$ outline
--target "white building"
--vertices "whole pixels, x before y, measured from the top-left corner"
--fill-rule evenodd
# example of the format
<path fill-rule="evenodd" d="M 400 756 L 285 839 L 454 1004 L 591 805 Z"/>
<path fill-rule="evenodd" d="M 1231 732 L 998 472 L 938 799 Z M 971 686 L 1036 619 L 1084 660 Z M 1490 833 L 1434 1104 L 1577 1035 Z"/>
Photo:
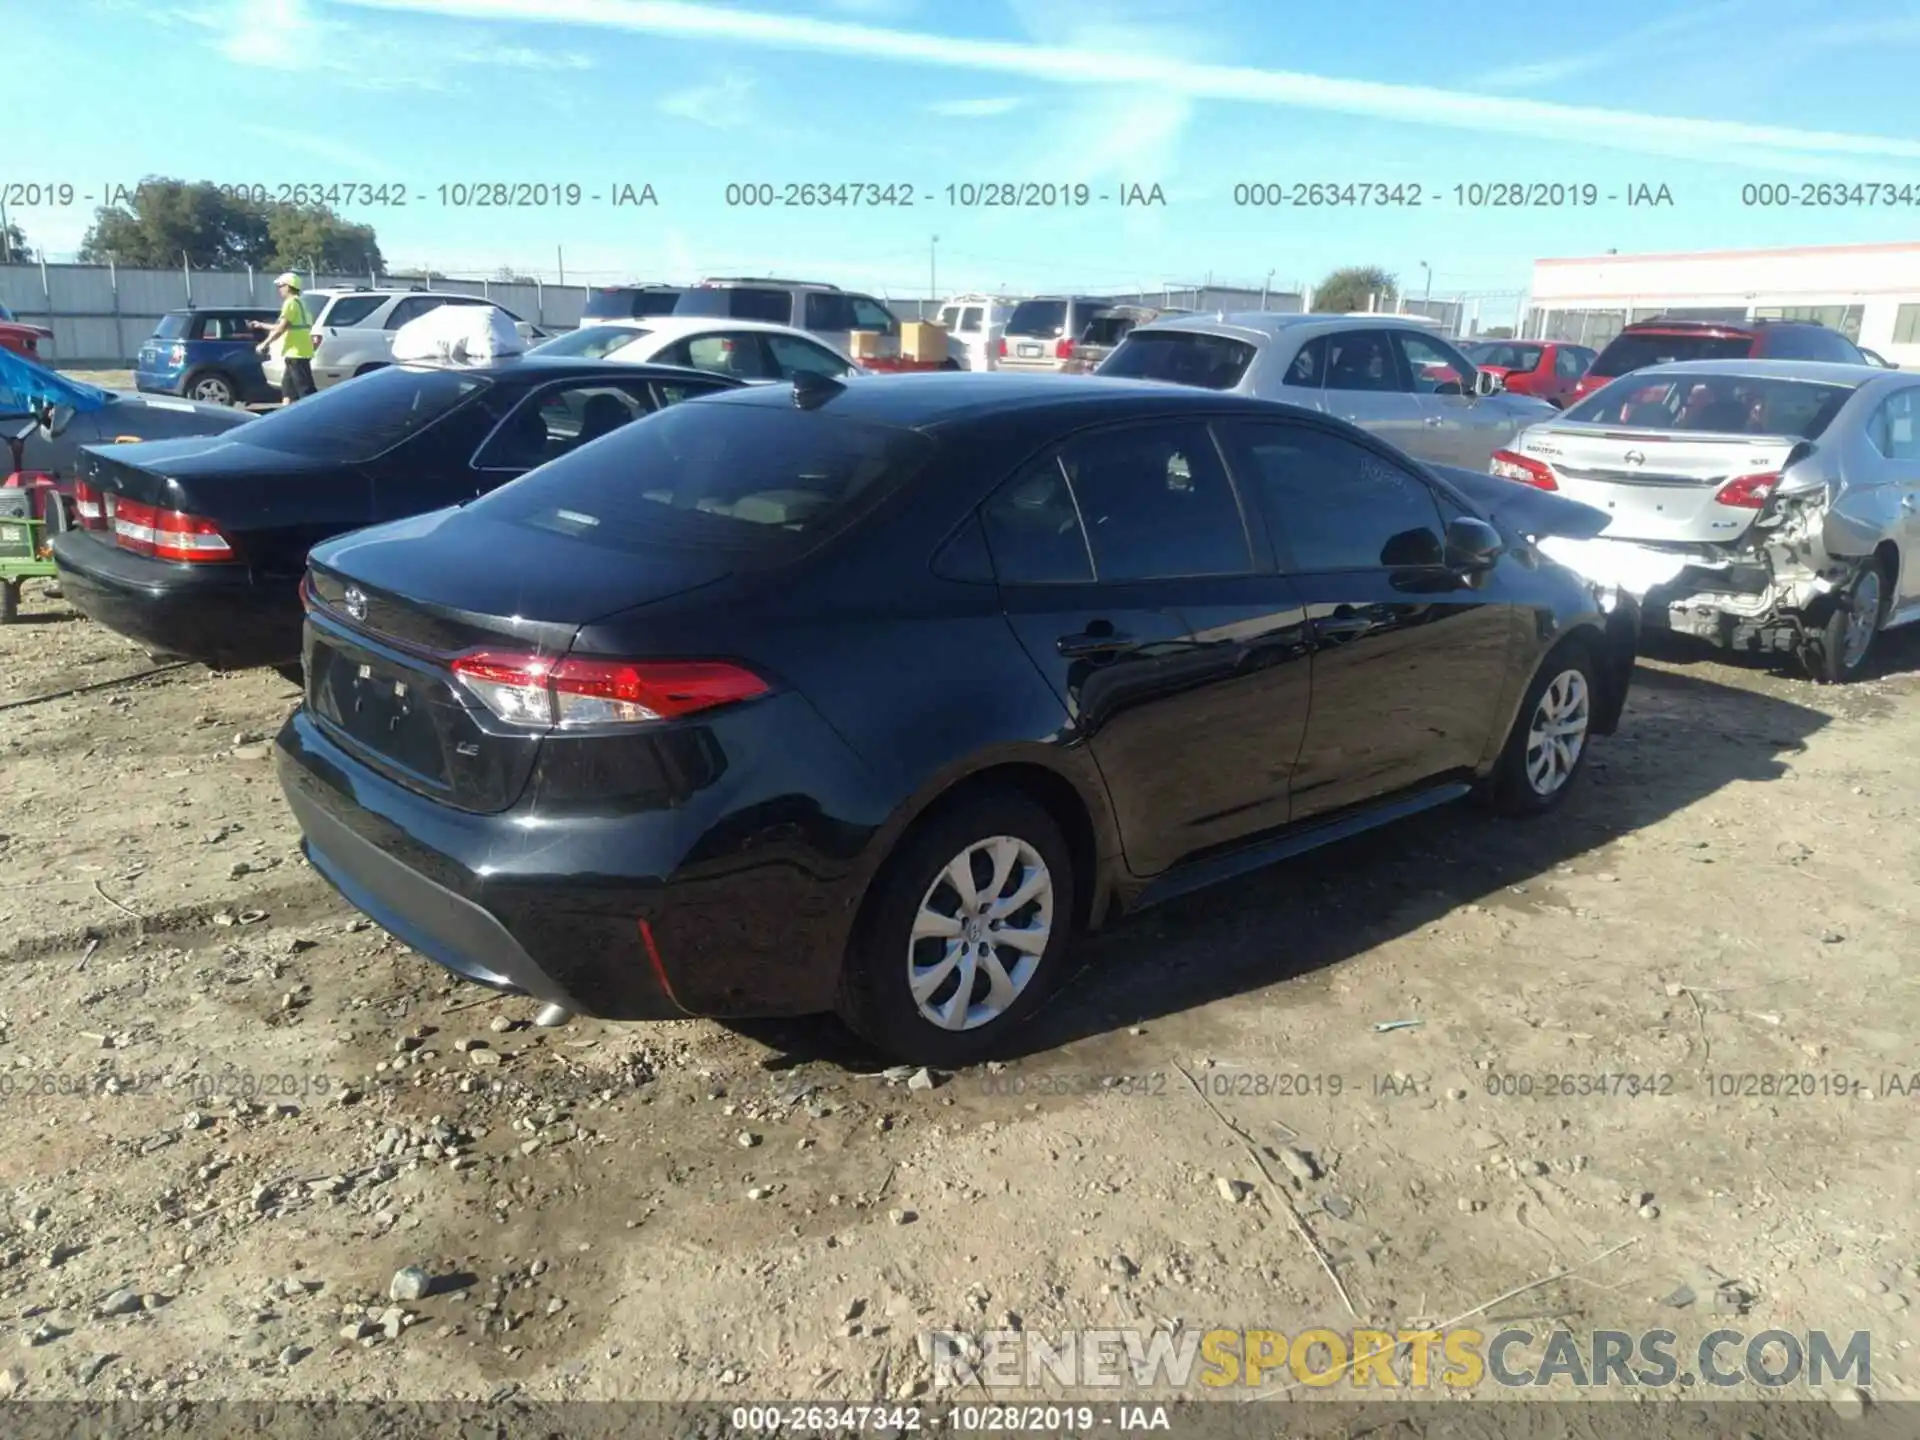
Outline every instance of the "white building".
<path fill-rule="evenodd" d="M 1628 323 L 1658 316 L 1704 319 L 1800 318 L 1818 320 L 1902 367 L 1920 367 L 1920 242 L 1730 251 L 1716 251 L 1536 260 L 1523 335 L 1602 345 Z"/>

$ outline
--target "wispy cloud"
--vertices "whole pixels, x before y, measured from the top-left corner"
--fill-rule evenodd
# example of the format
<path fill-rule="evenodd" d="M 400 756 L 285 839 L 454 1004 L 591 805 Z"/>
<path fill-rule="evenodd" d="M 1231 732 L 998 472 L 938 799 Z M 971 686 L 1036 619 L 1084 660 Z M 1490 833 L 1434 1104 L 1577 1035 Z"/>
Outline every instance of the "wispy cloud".
<path fill-rule="evenodd" d="M 370 153 L 319 134 L 245 122 L 239 128 L 241 132 L 274 147 L 280 152 L 293 151 L 358 174 L 379 175 L 391 170 L 391 164 Z"/>
<path fill-rule="evenodd" d="M 709 83 L 688 87 L 668 94 L 658 101 L 656 107 L 661 113 L 719 129 L 739 129 L 754 121 L 752 103 L 757 84 L 753 76 L 733 71 Z"/>
<path fill-rule="evenodd" d="M 540 49 L 528 46 L 479 44 L 467 46 L 454 51 L 450 57 L 455 64 L 500 67 L 527 71 L 580 72 L 595 69 L 595 60 L 580 52 Z"/>
<path fill-rule="evenodd" d="M 1017 97 L 982 97 L 932 102 L 924 107 L 928 113 L 951 118 L 985 118 L 1008 114 L 1022 107 L 1027 101 Z"/>
<path fill-rule="evenodd" d="M 1858 156 L 1920 158 L 1920 140 L 1767 124 L 1675 117 L 1590 106 L 1462 93 L 1434 87 L 1354 80 L 1307 73 L 1192 62 L 1152 52 L 1083 50 L 1069 46 L 983 40 L 669 0 L 338 0 L 342 6 L 484 20 L 583 25 L 680 38 L 1016 76 L 1047 84 L 1119 87 L 1186 98 L 1354 114 L 1407 122 L 1427 129 L 1442 126 L 1750 165 L 1809 168 L 1808 157 Z"/>
<path fill-rule="evenodd" d="M 1722 0 L 1696 9 L 1662 17 L 1611 40 L 1597 42 L 1587 36 L 1559 53 L 1501 68 L 1479 78 L 1478 85 L 1493 89 L 1522 89 L 1557 83 L 1586 74 L 1617 67 L 1624 61 L 1645 60 L 1650 54 L 1670 58 L 1670 46 L 1685 37 L 1706 34 L 1722 39 L 1720 22 L 1732 13 L 1752 7 L 1758 0 Z"/>
<path fill-rule="evenodd" d="M 232 18 L 217 46 L 223 55 L 237 63 L 281 69 L 301 69 L 307 64 L 324 33 L 322 24 L 312 16 L 304 0 L 244 0 L 231 6 Z"/>

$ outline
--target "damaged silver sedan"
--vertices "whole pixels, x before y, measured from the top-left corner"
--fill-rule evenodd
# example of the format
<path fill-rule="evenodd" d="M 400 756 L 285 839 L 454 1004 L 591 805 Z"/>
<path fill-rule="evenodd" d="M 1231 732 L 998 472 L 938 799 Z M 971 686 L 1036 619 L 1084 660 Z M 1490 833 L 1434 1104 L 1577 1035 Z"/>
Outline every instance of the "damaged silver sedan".
<path fill-rule="evenodd" d="M 1878 632 L 1920 618 L 1920 375 L 1863 366 L 1793 361 L 1717 360 L 1654 366 L 1621 377 L 1491 457 L 1491 473 L 1583 502 L 1613 517 L 1602 538 L 1542 542 L 1558 561 L 1640 600 L 1644 625 L 1703 638 L 1733 650 L 1797 655 L 1817 679 L 1837 683 L 1861 674 Z"/>

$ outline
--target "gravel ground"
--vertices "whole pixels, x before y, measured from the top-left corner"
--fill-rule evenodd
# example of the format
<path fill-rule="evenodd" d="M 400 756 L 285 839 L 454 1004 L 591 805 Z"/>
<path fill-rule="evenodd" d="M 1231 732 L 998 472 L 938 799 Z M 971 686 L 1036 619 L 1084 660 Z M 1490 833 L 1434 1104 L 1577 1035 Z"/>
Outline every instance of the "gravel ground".
<path fill-rule="evenodd" d="M 1642 665 L 1621 735 L 1601 744 L 1580 792 L 1549 822 L 1505 825 L 1466 808 L 1434 814 L 1147 914 L 1081 946 L 1085 969 L 1007 1064 L 945 1076 L 883 1071 L 834 1023 L 531 1027 L 533 1005 L 459 985 L 351 911 L 305 865 L 270 771 L 268 740 L 298 697 L 280 677 L 185 668 L 23 707 L 14 702 L 152 669 L 144 655 L 32 588 L 22 623 L 0 633 L 0 1393 L 46 1398 L 897 1399 L 930 1395 L 922 1330 L 1095 1325 L 1402 1328 L 1473 1313 L 1484 1327 L 1872 1331 L 1874 1402 L 1912 1398 L 1919 1263 L 1913 1110 L 1888 1079 L 1920 1072 L 1910 955 L 1920 756 L 1920 644 L 1887 644 L 1880 679 L 1838 690 L 1686 653 Z M 1581 1093 L 1558 1076 L 1636 1076 L 1654 1093 Z"/>

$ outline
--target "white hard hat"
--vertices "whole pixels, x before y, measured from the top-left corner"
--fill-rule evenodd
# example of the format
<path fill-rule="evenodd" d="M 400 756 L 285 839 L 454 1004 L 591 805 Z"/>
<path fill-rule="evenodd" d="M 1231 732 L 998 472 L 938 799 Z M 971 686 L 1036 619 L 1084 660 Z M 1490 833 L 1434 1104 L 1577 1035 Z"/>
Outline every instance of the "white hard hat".
<path fill-rule="evenodd" d="M 274 282 L 276 286 L 284 286 L 296 290 L 301 289 L 301 279 L 296 273 L 289 271 L 279 275 Z"/>

